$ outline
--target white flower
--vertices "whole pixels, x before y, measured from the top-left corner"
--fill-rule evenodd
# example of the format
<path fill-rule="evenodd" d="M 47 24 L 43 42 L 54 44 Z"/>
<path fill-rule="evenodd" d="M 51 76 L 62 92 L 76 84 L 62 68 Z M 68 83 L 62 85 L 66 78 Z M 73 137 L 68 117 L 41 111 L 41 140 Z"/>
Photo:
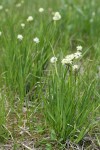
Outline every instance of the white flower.
<path fill-rule="evenodd" d="M 75 57 L 74 54 L 69 54 L 71 55 L 68 55 L 64 58 L 70 60 L 72 61 Z"/>
<path fill-rule="evenodd" d="M 61 62 L 63 65 L 68 64 L 66 65 L 71 65 L 72 64 L 72 60 L 64 58 L 64 60 L 63 58 Z"/>
<path fill-rule="evenodd" d="M 40 42 L 39 39 L 40 38 L 35 37 L 33 40 L 34 42 L 38 44 Z"/>
<path fill-rule="evenodd" d="M 73 64 L 73 61 L 77 59 L 82 57 L 82 51 L 81 53 L 82 49 L 82 46 L 77 46 L 77 52 L 72 54 L 67 55 L 64 59 L 62 59 L 61 63 L 64 64 L 71 64 L 69 65 Z M 75 65 L 75 67 L 76 67 L 76 66 Z"/>
<path fill-rule="evenodd" d="M 24 29 L 25 25 L 26 24 L 22 23 L 21 24 L 22 29 Z"/>
<path fill-rule="evenodd" d="M 21 7 L 21 3 L 19 3 L 17 4 L 16 5 L 17 8 Z"/>
<path fill-rule="evenodd" d="M 23 37 L 20 33 L 17 37 L 18 40 L 21 41 L 23 40 Z"/>
<path fill-rule="evenodd" d="M 39 12 L 41 13 L 45 10 L 43 8 L 39 8 Z"/>
<path fill-rule="evenodd" d="M 55 56 L 51 58 L 50 61 L 52 63 L 58 62 L 57 61 L 57 56 L 56 58 Z"/>
<path fill-rule="evenodd" d="M 73 71 L 78 71 L 79 67 L 78 65 L 73 65 L 72 68 Z"/>
<path fill-rule="evenodd" d="M 0 4 L 0 10 L 4 9 L 3 8 L 2 4 L 1 6 Z"/>
<path fill-rule="evenodd" d="M 74 53 L 74 58 L 76 59 L 81 58 L 82 54 L 81 52 L 77 51 L 78 52 Z"/>
<path fill-rule="evenodd" d="M 61 16 L 59 12 L 55 12 L 53 18 L 54 21 L 60 20 L 61 18 Z"/>
<path fill-rule="evenodd" d="M 33 17 L 31 16 L 30 15 L 27 19 L 27 22 L 29 22 L 33 21 Z"/>
<path fill-rule="evenodd" d="M 74 58 L 75 58 L 74 54 L 69 54 L 71 55 L 67 55 L 61 62 L 63 64 L 72 64 Z"/>
<path fill-rule="evenodd" d="M 0 30 L 0 35 L 1 37 L 2 33 Z"/>
<path fill-rule="evenodd" d="M 82 51 L 82 46 L 80 45 L 76 47 L 77 51 Z"/>

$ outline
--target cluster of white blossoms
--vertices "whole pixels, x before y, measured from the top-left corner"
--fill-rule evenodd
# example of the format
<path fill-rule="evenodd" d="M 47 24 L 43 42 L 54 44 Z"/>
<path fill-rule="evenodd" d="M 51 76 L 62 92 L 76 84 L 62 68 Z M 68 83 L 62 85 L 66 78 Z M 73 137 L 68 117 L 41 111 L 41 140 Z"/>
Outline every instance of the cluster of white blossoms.
<path fill-rule="evenodd" d="M 53 18 L 54 21 L 57 21 L 61 19 L 61 16 L 59 12 L 55 12 Z"/>
<path fill-rule="evenodd" d="M 82 54 L 82 52 L 76 51 L 78 52 L 74 53 L 74 58 L 77 59 L 81 58 Z"/>
<path fill-rule="evenodd" d="M 36 37 L 32 40 L 37 44 L 40 42 L 40 41 L 38 37 Z"/>
<path fill-rule="evenodd" d="M 74 65 L 73 64 L 72 69 L 74 72 L 78 70 L 79 70 L 79 65 Z"/>
<path fill-rule="evenodd" d="M 80 45 L 76 47 L 77 51 L 82 51 L 82 46 Z"/>
<path fill-rule="evenodd" d="M 23 40 L 23 36 L 20 34 L 18 34 L 17 38 L 20 42 L 21 41 Z"/>
<path fill-rule="evenodd" d="M 82 57 L 82 51 L 81 53 L 82 49 L 82 46 L 77 46 L 76 49 L 77 47 L 77 52 L 66 56 L 64 59 L 63 58 L 61 62 L 63 65 L 67 64 L 65 65 L 70 65 L 74 62 L 73 61 Z"/>
<path fill-rule="evenodd" d="M 25 25 L 26 24 L 22 23 L 21 24 L 22 29 L 24 29 Z"/>
<path fill-rule="evenodd" d="M 73 55 L 75 54 L 72 54 L 68 55 L 61 61 L 63 65 L 64 64 L 72 64 L 72 62 L 75 56 Z"/>
<path fill-rule="evenodd" d="M 27 19 L 27 22 L 32 22 L 33 21 L 33 17 L 31 16 L 30 15 Z"/>
<path fill-rule="evenodd" d="M 44 8 L 39 8 L 39 12 L 41 13 L 44 12 Z"/>
<path fill-rule="evenodd" d="M 79 65 L 73 63 L 74 61 L 75 60 L 76 60 L 82 57 L 82 46 L 78 46 L 76 47 L 77 51 L 75 53 L 67 55 L 64 59 L 63 58 L 61 62 L 63 66 L 64 65 L 70 65 L 72 67 L 72 71 L 77 72 L 79 69 L 80 68 Z M 57 57 L 53 56 L 52 58 L 51 56 L 50 62 L 53 64 L 55 64 L 57 61 L 58 60 Z"/>
<path fill-rule="evenodd" d="M 65 65 L 69 64 L 72 64 L 72 60 L 69 59 L 71 58 L 66 59 L 65 57 L 61 62 L 63 65 L 67 64 Z"/>

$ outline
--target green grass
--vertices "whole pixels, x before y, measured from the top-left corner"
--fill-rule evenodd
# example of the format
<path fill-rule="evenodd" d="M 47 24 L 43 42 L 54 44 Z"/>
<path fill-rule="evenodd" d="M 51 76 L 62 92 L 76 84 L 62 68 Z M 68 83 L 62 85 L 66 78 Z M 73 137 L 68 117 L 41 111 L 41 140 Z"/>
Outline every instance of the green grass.
<path fill-rule="evenodd" d="M 89 149 L 98 148 L 100 145 L 99 129 L 100 97 L 100 39 L 99 35 L 100 31 L 100 7 L 99 9 L 100 1 L 98 0 L 93 0 L 89 1 L 83 0 L 54 0 L 56 1 L 48 0 L 24 0 L 24 2 L 13 0 L 5 1 L 7 0 L 1 0 L 0 3 L 4 8 L 0 11 L 0 30 L 2 33 L 0 37 L 0 142 L 5 143 L 9 141 L 13 144 L 13 149 L 17 149 L 23 140 L 30 139 L 28 140 L 34 139 L 35 148 L 36 147 L 49 150 L 54 149 L 63 149 L 69 141 L 71 147 L 84 145 L 85 149 Z M 72 66 L 61 64 L 62 59 L 69 54 L 75 53 L 77 45 L 82 45 L 83 49 L 81 58 L 73 63 L 77 64 L 81 67 L 77 72 L 73 72 Z M 61 15 L 61 19 L 57 21 L 53 21 L 53 13 L 58 11 Z M 58 58 L 57 62 L 53 64 L 49 61 L 54 55 Z M 36 37 L 41 41 L 37 45 L 32 39 Z M 33 22 L 27 22 L 28 16 L 33 16 Z M 23 36 L 23 40 L 19 41 L 17 37 L 19 33 Z M 41 13 L 37 10 L 42 6 L 45 11 Z M 25 23 L 25 27 L 23 30 L 20 23 Z M 21 3 L 21 7 L 16 7 L 17 3 Z M 84 140 L 88 137 L 87 141 Z"/>

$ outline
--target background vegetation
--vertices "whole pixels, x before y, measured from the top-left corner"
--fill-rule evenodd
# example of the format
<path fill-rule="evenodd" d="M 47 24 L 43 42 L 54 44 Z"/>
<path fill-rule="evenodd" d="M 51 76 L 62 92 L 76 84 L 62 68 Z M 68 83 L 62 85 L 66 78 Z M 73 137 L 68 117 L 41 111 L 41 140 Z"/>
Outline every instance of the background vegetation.
<path fill-rule="evenodd" d="M 99 115 L 100 111 L 100 69 L 100 4 L 100 0 L 54 0 L 26 0 L 22 1 L 14 0 L 0 0 L 0 33 L 1 31 L 0 40 L 0 136 L 1 148 L 6 149 L 5 144 L 6 142 L 10 148 L 18 150 L 22 148 L 31 149 L 34 147 L 38 149 L 44 149 L 48 150 L 55 149 L 83 149 L 99 149 L 100 145 L 100 127 L 99 129 L 100 119 Z M 78 72 L 73 72 L 72 67 L 61 64 L 62 59 L 69 54 L 75 53 L 78 45 L 83 47 L 81 59 L 77 60 L 75 64 L 79 65 L 80 69 Z M 59 12 L 62 18 L 56 22 L 53 19 L 54 12 Z M 57 62 L 52 64 L 50 60 L 53 56 L 57 57 Z M 32 40 L 36 37 L 38 37 L 40 42 L 36 43 Z M 33 16 L 33 21 L 27 22 L 29 16 Z M 22 35 L 23 39 L 19 42 L 18 34 Z M 44 12 L 39 12 L 39 8 L 44 8 Z M 21 27 L 21 23 L 25 24 L 24 28 Z"/>

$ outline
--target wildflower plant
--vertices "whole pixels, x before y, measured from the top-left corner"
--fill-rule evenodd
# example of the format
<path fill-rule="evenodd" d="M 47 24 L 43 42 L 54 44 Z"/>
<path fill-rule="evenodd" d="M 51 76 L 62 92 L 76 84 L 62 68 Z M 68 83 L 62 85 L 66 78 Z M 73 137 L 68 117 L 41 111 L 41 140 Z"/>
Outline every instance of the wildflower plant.
<path fill-rule="evenodd" d="M 54 130 L 56 134 L 56 136 L 61 138 L 64 140 L 69 140 L 73 141 L 77 143 L 82 140 L 88 131 L 89 130 L 93 127 L 94 123 L 91 117 L 91 119 L 90 120 L 90 116 L 93 116 L 94 113 L 96 108 L 94 108 L 95 104 L 95 100 L 91 97 L 95 96 L 96 97 L 94 90 L 95 85 L 96 87 L 96 82 L 95 80 L 91 82 L 86 83 L 85 81 L 85 77 L 80 74 L 78 65 L 74 64 L 74 59 L 77 59 L 77 57 L 80 58 L 80 55 L 76 55 L 77 51 L 76 53 L 69 55 L 66 56 L 61 62 L 57 61 L 51 68 L 47 81 L 47 86 L 46 95 L 44 99 L 45 116 L 47 121 L 47 123 L 50 127 L 50 128 Z M 52 65 L 52 61 L 54 61 L 56 57 L 54 57 L 50 59 L 52 60 L 50 65 Z M 77 64 L 78 62 L 80 60 L 77 60 Z"/>

